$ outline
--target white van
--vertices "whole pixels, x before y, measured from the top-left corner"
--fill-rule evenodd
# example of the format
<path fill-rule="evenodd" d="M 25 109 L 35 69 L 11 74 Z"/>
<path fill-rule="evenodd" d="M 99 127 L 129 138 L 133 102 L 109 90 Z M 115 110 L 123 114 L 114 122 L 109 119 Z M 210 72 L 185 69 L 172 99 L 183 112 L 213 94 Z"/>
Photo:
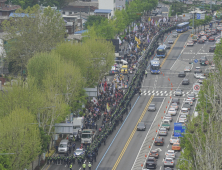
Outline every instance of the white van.
<path fill-rule="evenodd" d="M 61 140 L 61 141 L 58 147 L 58 153 L 67 153 L 68 151 L 68 142 L 70 141 L 66 140 Z"/>

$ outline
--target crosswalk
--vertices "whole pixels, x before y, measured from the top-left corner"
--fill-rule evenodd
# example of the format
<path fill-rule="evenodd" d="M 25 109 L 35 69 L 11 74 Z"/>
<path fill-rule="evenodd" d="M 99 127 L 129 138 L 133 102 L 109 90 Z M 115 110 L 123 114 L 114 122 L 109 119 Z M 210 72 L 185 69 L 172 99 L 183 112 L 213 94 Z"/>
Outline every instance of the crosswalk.
<path fill-rule="evenodd" d="M 175 96 L 175 91 L 164 91 L 150 90 L 143 90 L 142 88 L 141 93 L 142 91 L 141 95 L 144 96 L 151 96 L 151 95 L 163 97 L 171 96 Z M 183 90 L 182 95 L 183 96 L 185 96 L 190 93 L 190 91 L 184 92 Z"/>

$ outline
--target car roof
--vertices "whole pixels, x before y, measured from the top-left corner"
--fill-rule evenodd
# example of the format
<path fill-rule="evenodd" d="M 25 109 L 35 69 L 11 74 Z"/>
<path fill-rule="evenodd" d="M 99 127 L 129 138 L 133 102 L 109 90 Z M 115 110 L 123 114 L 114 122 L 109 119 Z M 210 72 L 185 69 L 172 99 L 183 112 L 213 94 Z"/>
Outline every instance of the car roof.
<path fill-rule="evenodd" d="M 200 69 L 200 67 L 196 67 L 196 69 Z"/>
<path fill-rule="evenodd" d="M 167 152 L 174 152 L 172 153 L 176 152 L 173 150 L 168 150 Z"/>
<path fill-rule="evenodd" d="M 188 108 L 183 108 L 180 110 L 188 110 Z"/>

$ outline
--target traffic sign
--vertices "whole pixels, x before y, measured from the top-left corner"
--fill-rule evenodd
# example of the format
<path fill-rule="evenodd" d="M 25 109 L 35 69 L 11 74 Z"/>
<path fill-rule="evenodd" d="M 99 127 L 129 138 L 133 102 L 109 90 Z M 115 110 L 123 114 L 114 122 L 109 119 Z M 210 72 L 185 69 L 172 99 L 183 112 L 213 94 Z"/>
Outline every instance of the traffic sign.
<path fill-rule="evenodd" d="M 204 62 L 207 64 L 209 64 L 209 61 Z"/>
<path fill-rule="evenodd" d="M 205 19 L 205 14 L 199 14 L 197 13 L 196 15 L 196 19 Z"/>
<path fill-rule="evenodd" d="M 185 133 L 186 128 L 185 125 L 184 125 L 181 123 L 174 123 L 174 136 L 177 137 L 182 137 L 184 136 L 180 133 Z"/>
<path fill-rule="evenodd" d="M 194 83 L 193 86 L 193 92 L 199 92 L 200 90 L 200 84 L 198 83 Z"/>
<path fill-rule="evenodd" d="M 196 59 L 193 61 L 196 63 L 198 63 L 198 60 Z"/>

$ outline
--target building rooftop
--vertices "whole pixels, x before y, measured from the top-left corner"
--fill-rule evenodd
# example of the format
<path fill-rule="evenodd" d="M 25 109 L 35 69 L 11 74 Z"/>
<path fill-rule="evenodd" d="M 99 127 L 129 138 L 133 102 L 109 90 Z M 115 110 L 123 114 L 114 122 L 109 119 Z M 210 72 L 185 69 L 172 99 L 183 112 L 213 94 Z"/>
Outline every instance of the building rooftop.
<path fill-rule="evenodd" d="M 88 31 L 89 30 L 80 30 L 82 31 L 78 31 L 73 34 L 81 34 Z"/>
<path fill-rule="evenodd" d="M 98 9 L 93 12 L 95 13 L 107 13 L 107 14 L 111 13 L 112 10 L 108 9 Z"/>
<path fill-rule="evenodd" d="M 18 5 L 8 5 L 6 3 L 4 7 L 3 5 L 0 9 L 0 11 L 14 11 L 18 9 L 18 8 L 22 8 Z M 0 2 L 4 2 L 2 1 L 0 0 Z"/>
<path fill-rule="evenodd" d="M 97 8 L 99 7 L 99 5 L 98 1 L 96 2 L 85 2 L 81 1 L 78 1 L 74 2 L 70 2 L 69 5 L 72 6 L 93 6 Z"/>
<path fill-rule="evenodd" d="M 22 17 L 22 18 L 26 16 L 28 17 L 30 15 L 23 13 L 12 13 L 8 16 L 11 17 Z"/>

